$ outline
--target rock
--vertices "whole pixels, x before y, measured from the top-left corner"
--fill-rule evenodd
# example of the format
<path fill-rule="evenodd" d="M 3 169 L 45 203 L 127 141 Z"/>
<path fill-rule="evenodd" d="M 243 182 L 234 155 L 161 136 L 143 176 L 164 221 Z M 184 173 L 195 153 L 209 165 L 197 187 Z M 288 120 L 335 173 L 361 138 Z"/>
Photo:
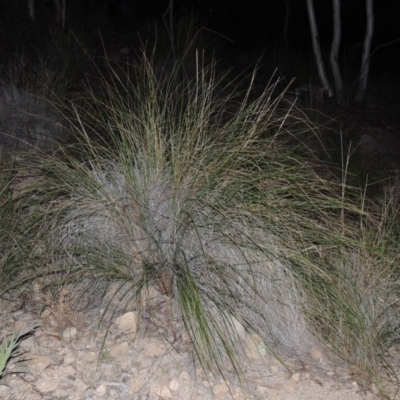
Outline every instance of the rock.
<path fill-rule="evenodd" d="M 72 353 L 67 353 L 67 355 L 66 353 L 63 361 L 64 363 L 65 364 L 67 365 L 73 363 L 76 361 L 76 356 Z"/>
<path fill-rule="evenodd" d="M 133 395 L 133 394 L 142 390 L 146 382 L 144 378 L 140 377 L 135 377 L 131 379 L 128 388 L 128 392 Z"/>
<path fill-rule="evenodd" d="M 282 370 L 278 372 L 277 372 L 275 376 L 279 379 L 283 380 L 285 379 L 289 379 L 290 377 L 290 373 L 286 370 Z"/>
<path fill-rule="evenodd" d="M 137 331 L 137 312 L 129 312 L 124 314 L 115 320 L 115 323 L 120 331 L 126 333 L 136 333 Z"/>
<path fill-rule="evenodd" d="M 66 364 L 68 365 L 63 365 L 59 367 L 59 370 L 60 372 L 63 376 L 72 377 L 76 375 L 76 372 L 75 368 L 70 365 Z"/>
<path fill-rule="evenodd" d="M 52 358 L 45 356 L 32 354 L 28 354 L 26 357 L 29 362 L 29 367 L 32 373 L 37 373 L 42 371 L 49 367 L 53 362 Z"/>
<path fill-rule="evenodd" d="M 81 364 L 86 363 L 92 363 L 96 362 L 98 358 L 98 354 L 95 352 L 86 351 L 84 352 L 80 352 L 79 359 L 79 361 Z"/>
<path fill-rule="evenodd" d="M 60 379 L 51 379 L 44 378 L 37 380 L 35 384 L 34 385 L 35 387 L 40 393 L 45 394 L 52 392 L 57 389 L 60 383 Z"/>
<path fill-rule="evenodd" d="M 165 385 L 161 387 L 155 387 L 150 389 L 150 393 L 157 396 L 162 400 L 169 399 L 173 399 L 172 394 L 170 390 L 167 385 Z"/>
<path fill-rule="evenodd" d="M 105 395 L 107 391 L 107 387 L 103 384 L 99 385 L 96 389 L 96 395 L 101 396 L 101 397 Z"/>
<path fill-rule="evenodd" d="M 63 332 L 62 336 L 64 340 L 71 340 L 71 339 L 76 337 L 77 333 L 77 329 L 74 327 L 67 327 Z"/>
<path fill-rule="evenodd" d="M 233 330 L 239 339 L 244 340 L 246 339 L 246 331 L 242 324 L 233 316 L 230 316 L 231 321 Z"/>
<path fill-rule="evenodd" d="M 77 378 L 72 382 L 74 382 L 74 386 L 76 390 L 77 393 L 81 393 L 85 392 L 88 388 L 88 385 L 82 380 L 78 378 Z"/>
<path fill-rule="evenodd" d="M 300 374 L 298 373 L 294 373 L 291 378 L 291 380 L 295 382 L 299 382 L 300 380 Z"/>
<path fill-rule="evenodd" d="M 322 357 L 323 355 L 321 351 L 315 347 L 312 347 L 310 351 L 310 353 L 313 359 L 317 360 L 319 361 Z"/>
<path fill-rule="evenodd" d="M 271 373 L 275 375 L 276 374 L 281 370 L 278 366 L 274 365 L 270 365 L 272 366 L 269 366 L 269 369 Z"/>
<path fill-rule="evenodd" d="M 162 355 L 166 353 L 167 347 L 164 343 L 160 342 L 152 342 L 147 345 L 143 350 L 143 352 L 142 352 L 144 356 L 153 357 L 157 357 Z"/>
<path fill-rule="evenodd" d="M 252 359 L 260 359 L 266 356 L 267 353 L 265 345 L 262 339 L 258 334 L 254 333 L 250 334 L 252 335 L 248 335 L 246 342 L 246 346 L 245 350 L 247 357 L 251 358 Z"/>
<path fill-rule="evenodd" d="M 124 361 L 127 357 L 128 355 L 129 345 L 127 342 L 123 342 L 123 343 L 116 345 L 110 349 L 110 355 L 115 361 L 120 362 Z"/>
<path fill-rule="evenodd" d="M 180 385 L 179 381 L 175 379 L 172 379 L 169 384 L 168 386 L 171 391 L 179 391 Z"/>
<path fill-rule="evenodd" d="M 213 394 L 218 398 L 224 398 L 229 392 L 229 388 L 226 382 L 221 382 L 213 387 Z"/>

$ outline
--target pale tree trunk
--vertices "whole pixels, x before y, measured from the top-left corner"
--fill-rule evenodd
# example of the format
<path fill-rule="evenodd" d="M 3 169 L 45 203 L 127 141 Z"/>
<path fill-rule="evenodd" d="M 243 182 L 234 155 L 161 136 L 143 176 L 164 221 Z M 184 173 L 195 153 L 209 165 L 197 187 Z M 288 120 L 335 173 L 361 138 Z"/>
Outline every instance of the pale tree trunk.
<path fill-rule="evenodd" d="M 307 0 L 307 8 L 312 38 L 312 42 L 315 60 L 316 61 L 320 82 L 324 91 L 327 92 L 328 96 L 331 97 L 333 96 L 333 92 L 326 75 L 324 64 L 321 53 L 320 45 L 319 41 L 318 30 L 316 22 L 314 8 L 313 4 L 313 0 Z"/>
<path fill-rule="evenodd" d="M 357 93 L 355 97 L 355 101 L 360 104 L 363 102 L 365 95 L 367 84 L 369 71 L 370 57 L 371 44 L 374 30 L 374 21 L 373 4 L 373 0 L 366 0 L 366 7 L 367 27 L 364 42 L 362 58 L 360 76 L 359 85 Z"/>
<path fill-rule="evenodd" d="M 333 30 L 334 28 L 333 38 L 330 55 L 330 62 L 335 84 L 335 89 L 338 103 L 343 103 L 344 99 L 343 92 L 343 83 L 338 62 L 338 56 L 341 38 L 341 25 L 340 4 L 340 0 L 333 0 Z"/>

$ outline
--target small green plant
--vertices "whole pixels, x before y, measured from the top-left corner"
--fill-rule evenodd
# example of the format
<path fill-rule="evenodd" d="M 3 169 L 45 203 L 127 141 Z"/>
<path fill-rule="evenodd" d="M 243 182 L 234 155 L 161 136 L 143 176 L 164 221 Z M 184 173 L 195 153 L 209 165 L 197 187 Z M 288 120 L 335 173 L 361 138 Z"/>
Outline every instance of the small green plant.
<path fill-rule="evenodd" d="M 109 349 L 103 349 L 103 350 L 100 355 L 99 360 L 101 362 L 105 363 L 109 363 L 113 361 L 113 359 L 110 353 Z"/>
<path fill-rule="evenodd" d="M 0 380 L 3 375 L 7 364 L 11 356 L 15 350 L 18 345 L 18 342 L 20 338 L 19 332 L 15 332 L 9 337 L 11 338 L 7 339 L 7 336 L 4 336 L 0 346 Z"/>

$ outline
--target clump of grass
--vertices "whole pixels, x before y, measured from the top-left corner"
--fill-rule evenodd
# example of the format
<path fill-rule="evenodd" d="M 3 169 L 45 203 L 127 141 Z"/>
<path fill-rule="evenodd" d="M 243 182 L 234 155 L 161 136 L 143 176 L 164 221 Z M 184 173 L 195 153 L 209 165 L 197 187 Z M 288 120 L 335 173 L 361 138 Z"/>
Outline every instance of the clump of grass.
<path fill-rule="evenodd" d="M 9 340 L 6 336 L 3 337 L 0 346 L 0 379 L 1 379 L 3 375 L 8 361 L 15 350 L 18 344 L 19 338 L 19 334 L 17 333 L 13 333 L 15 334 L 12 334 Z"/>
<path fill-rule="evenodd" d="M 3 332 L 2 338 L 0 336 L 0 380 L 4 377 L 7 366 L 11 359 L 15 359 L 22 354 L 18 351 L 18 347 L 21 341 L 32 335 L 38 326 L 34 325 L 21 331 L 15 331 L 10 334 Z M 17 358 L 16 362 L 20 361 Z"/>
<path fill-rule="evenodd" d="M 248 333 L 257 333 L 271 353 L 303 356 L 315 342 L 329 344 L 346 360 L 367 365 L 371 373 L 383 351 L 382 334 L 388 330 L 384 323 L 378 336 L 370 333 L 377 323 L 377 309 L 381 321 L 397 293 L 387 295 L 384 289 L 388 279 L 398 282 L 381 241 L 377 246 L 365 232 L 375 232 L 373 225 L 366 229 L 370 219 L 356 191 L 341 182 L 326 181 L 318 175 L 316 167 L 299 158 L 280 135 L 283 125 L 287 131 L 287 114 L 280 114 L 270 86 L 256 101 L 250 102 L 248 92 L 238 96 L 222 85 L 223 77 L 217 77 L 213 66 L 205 67 L 198 60 L 195 79 L 183 79 L 179 67 L 166 79 L 157 77 L 150 61 L 145 58 L 124 82 L 118 73 L 103 83 L 103 97 L 88 91 L 87 104 L 81 107 L 75 106 L 76 121 L 71 121 L 76 137 L 75 143 L 58 155 L 30 161 L 39 171 L 38 178 L 14 190 L 15 208 L 18 212 L 19 229 L 33 237 L 29 258 L 13 274 L 21 279 L 15 285 L 35 276 L 48 276 L 50 285 L 56 276 L 61 283 L 90 282 L 101 299 L 106 288 L 120 282 L 119 290 L 114 293 L 121 305 L 133 298 L 138 300 L 150 286 L 171 297 L 171 306 L 180 324 L 174 328 L 177 337 L 187 332 L 202 366 L 225 371 L 225 361 L 229 360 L 235 371 L 240 371 L 240 338 L 233 328 L 237 320 Z"/>

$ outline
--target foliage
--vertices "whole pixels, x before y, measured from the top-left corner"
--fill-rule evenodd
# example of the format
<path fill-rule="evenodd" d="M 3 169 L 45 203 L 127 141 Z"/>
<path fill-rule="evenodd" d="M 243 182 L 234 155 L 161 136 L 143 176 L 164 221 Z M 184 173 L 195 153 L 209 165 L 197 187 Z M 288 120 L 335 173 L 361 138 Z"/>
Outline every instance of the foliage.
<path fill-rule="evenodd" d="M 12 354 L 15 350 L 18 344 L 19 338 L 19 334 L 17 333 L 13 333 L 10 338 L 9 341 L 5 335 L 0 345 L 0 379 L 2 377 L 8 361 Z"/>
<path fill-rule="evenodd" d="M 45 277 L 48 289 L 69 283 L 88 285 L 85 294 L 98 304 L 102 301 L 118 310 L 131 300 L 137 300 L 137 309 L 145 313 L 140 300 L 150 287 L 169 297 L 176 324 L 170 324 L 175 338 L 189 335 L 195 355 L 204 368 L 213 368 L 223 373 L 229 360 L 235 372 L 240 372 L 241 349 L 245 344 L 234 327 L 239 323 L 250 336 L 255 334 L 262 339 L 269 351 L 279 357 L 286 354 L 304 356 L 314 343 L 329 345 L 334 352 L 362 369 L 369 378 L 385 363 L 384 353 L 398 338 L 399 318 L 396 308 L 399 293 L 397 259 L 398 247 L 393 238 L 385 209 L 377 214 L 367 209 L 363 194 L 348 185 L 345 167 L 340 181 L 322 177 L 315 162 L 301 158 L 287 141 L 292 112 L 281 113 L 278 106 L 284 95 L 273 98 L 274 85 L 270 85 L 255 102 L 249 100 L 250 87 L 246 93 L 235 93 L 235 84 L 224 85 L 225 75 L 217 76 L 215 66 L 204 66 L 198 56 L 195 75 L 192 79 L 177 65 L 170 71 L 159 71 L 148 58 L 144 57 L 124 79 L 114 70 L 96 94 L 91 90 L 78 102 L 71 105 L 76 113 L 69 126 L 76 140 L 53 155 L 29 154 L 14 169 L 32 171 L 30 179 L 11 186 L 12 212 L 15 219 L 13 235 L 23 238 L 24 254 L 20 251 L 21 262 L 5 262 L 3 272 L 14 280 L 3 289 L 9 291 L 39 277 Z M 105 294 L 113 290 L 112 301 Z"/>

